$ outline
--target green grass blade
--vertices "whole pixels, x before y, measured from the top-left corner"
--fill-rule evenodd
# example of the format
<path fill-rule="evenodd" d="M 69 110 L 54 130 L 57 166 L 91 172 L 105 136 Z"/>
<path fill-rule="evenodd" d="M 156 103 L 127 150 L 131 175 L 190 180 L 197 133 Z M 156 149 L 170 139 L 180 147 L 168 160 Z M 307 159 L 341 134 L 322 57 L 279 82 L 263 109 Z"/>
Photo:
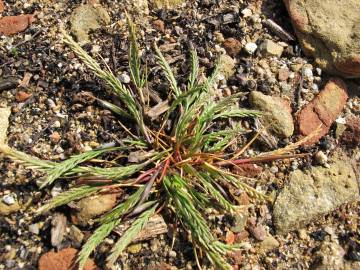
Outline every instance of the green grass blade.
<path fill-rule="evenodd" d="M 106 152 L 124 149 L 123 147 L 115 147 L 111 148 L 108 148 L 90 151 L 89 151 L 73 156 L 66 160 L 60 163 L 57 163 L 49 172 L 48 170 L 48 175 L 45 181 L 41 184 L 40 188 L 42 188 L 52 183 L 57 179 L 73 169 L 78 165 L 82 163 L 92 159 Z"/>
<path fill-rule="evenodd" d="M 131 210 L 138 202 L 143 192 L 145 187 L 143 186 L 138 189 L 138 190 L 122 203 L 117 206 L 113 210 L 97 220 L 95 220 L 101 223 L 101 225 L 95 231 L 83 246 L 78 256 L 77 260 L 79 264 L 79 269 L 83 268 L 92 251 L 104 240 L 121 221 L 122 216 Z"/>
<path fill-rule="evenodd" d="M 145 73 L 144 75 L 141 71 L 141 62 L 139 53 L 139 49 L 136 36 L 136 28 L 134 24 L 128 14 L 126 13 L 128 27 L 129 29 L 129 38 L 130 42 L 129 53 L 129 66 L 131 77 L 132 80 L 138 92 L 142 104 L 145 104 L 145 101 L 142 89 L 145 85 L 146 81 Z"/>
<path fill-rule="evenodd" d="M 231 213 L 234 213 L 235 209 L 233 205 L 226 199 L 225 200 L 224 196 L 210 183 L 217 180 L 214 179 L 208 174 L 204 172 L 198 172 L 195 168 L 188 164 L 184 164 L 184 170 L 188 173 L 194 176 L 199 182 L 205 190 L 207 194 L 211 196 L 212 198 L 216 200 L 221 207 Z"/>
<path fill-rule="evenodd" d="M 165 59 L 157 45 L 156 44 L 154 45 L 157 56 L 157 60 L 160 67 L 161 65 L 161 67 L 165 74 L 165 76 L 169 83 L 172 90 L 176 97 L 180 96 L 182 93 L 177 84 L 177 82 L 173 73 L 169 65 Z"/>
<path fill-rule="evenodd" d="M 262 113 L 260 111 L 244 109 L 235 108 L 231 108 L 233 109 L 226 110 L 215 115 L 214 114 L 213 120 L 220 118 L 224 118 L 241 117 L 257 117 L 262 115 Z"/>
<path fill-rule="evenodd" d="M 124 86 L 119 80 L 111 71 L 107 66 L 107 69 L 102 69 L 98 63 L 84 50 L 82 49 L 80 45 L 76 42 L 63 30 L 62 32 L 64 41 L 76 54 L 80 58 L 99 78 L 104 80 L 112 89 L 118 96 L 127 108 L 129 112 L 135 120 L 139 126 L 140 130 L 145 137 L 148 142 L 151 142 L 151 139 L 148 133 L 143 119 L 142 108 L 135 98 L 131 90 Z"/>
<path fill-rule="evenodd" d="M 212 235 L 211 230 L 208 226 L 206 221 L 199 211 L 195 208 L 194 200 L 191 196 L 186 180 L 175 174 L 172 176 L 164 176 L 163 182 L 165 189 L 172 201 L 177 214 L 184 225 L 187 228 L 191 231 L 191 236 L 207 254 L 210 253 L 214 254 L 213 259 L 214 264 L 220 266 L 220 269 L 224 269 L 228 270 L 233 268 L 224 260 L 223 256 L 233 247 L 221 243 Z"/>
<path fill-rule="evenodd" d="M 123 215 L 132 209 L 139 201 L 145 189 L 145 185 L 143 186 L 142 186 L 133 194 L 122 203 L 117 206 L 108 213 L 96 220 L 98 222 L 103 223 L 107 223 L 120 219 L 122 215 Z"/>
<path fill-rule="evenodd" d="M 89 186 L 79 186 L 81 187 L 72 188 L 62 193 L 61 193 L 52 199 L 46 204 L 37 209 L 36 213 L 43 213 L 52 209 L 76 200 L 78 200 L 91 195 L 94 194 L 100 190 L 100 188 L 99 187 Z"/>
<path fill-rule="evenodd" d="M 0 153 L 2 153 L 6 156 L 15 161 L 22 164 L 28 168 L 38 170 L 44 172 L 46 172 L 52 169 L 56 164 L 55 162 L 47 161 L 42 160 L 31 156 L 24 153 L 20 151 L 18 151 L 4 144 L 0 144 Z"/>
<path fill-rule="evenodd" d="M 241 189 L 248 193 L 250 196 L 258 199 L 262 201 L 267 201 L 272 202 L 273 198 L 262 193 L 258 191 L 252 187 L 241 181 L 242 180 L 235 177 L 235 176 L 223 170 L 218 169 L 206 163 L 202 166 L 205 170 L 206 170 L 217 176 L 217 178 L 222 179 L 227 182 L 236 187 L 237 188 Z"/>
<path fill-rule="evenodd" d="M 97 100 L 100 104 L 101 105 L 105 108 L 106 108 L 110 110 L 116 114 L 122 117 L 128 118 L 129 119 L 133 119 L 133 116 L 131 115 L 121 108 L 111 103 L 101 99 L 97 99 Z"/>
<path fill-rule="evenodd" d="M 191 50 L 190 54 L 191 56 L 191 69 L 188 82 L 187 91 L 192 91 L 197 85 L 197 80 L 199 72 L 199 61 L 197 53 L 195 50 Z"/>
<path fill-rule="evenodd" d="M 149 219 L 154 213 L 157 206 L 157 204 L 151 208 L 145 211 L 138 217 L 136 219 L 132 224 L 129 229 L 127 229 L 120 239 L 117 242 L 111 251 L 111 254 L 107 257 L 107 261 L 113 264 L 114 264 L 121 253 L 133 240 L 137 235 L 145 226 Z"/>
<path fill-rule="evenodd" d="M 77 269 L 81 270 L 84 268 L 85 264 L 91 253 L 112 231 L 121 221 L 122 220 L 115 220 L 108 223 L 105 223 L 98 227 L 83 246 L 77 257 L 77 261 L 79 264 L 79 268 Z"/>

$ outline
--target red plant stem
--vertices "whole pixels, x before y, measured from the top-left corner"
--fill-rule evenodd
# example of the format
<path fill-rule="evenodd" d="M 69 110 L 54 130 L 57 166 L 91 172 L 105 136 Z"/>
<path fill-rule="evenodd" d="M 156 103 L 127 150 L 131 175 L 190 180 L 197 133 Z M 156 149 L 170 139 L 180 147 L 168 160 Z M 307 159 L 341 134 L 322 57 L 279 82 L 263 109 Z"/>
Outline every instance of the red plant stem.
<path fill-rule="evenodd" d="M 146 178 L 156 170 L 156 168 L 152 168 L 139 175 L 134 182 L 134 184 L 141 182 L 143 182 L 144 178 Z"/>
<path fill-rule="evenodd" d="M 169 158 L 165 160 L 165 164 L 164 164 L 162 172 L 159 179 L 159 181 L 160 183 L 165 176 L 167 172 L 168 166 L 169 168 L 170 160 Z"/>
<path fill-rule="evenodd" d="M 145 189 L 137 205 L 140 206 L 148 197 L 150 193 L 152 187 L 154 183 L 156 178 L 158 175 L 160 171 L 160 168 L 157 168 L 155 172 L 152 175 L 150 179 L 146 185 Z"/>
<path fill-rule="evenodd" d="M 155 214 L 159 214 L 165 206 L 166 204 L 167 203 L 163 203 L 156 211 Z"/>

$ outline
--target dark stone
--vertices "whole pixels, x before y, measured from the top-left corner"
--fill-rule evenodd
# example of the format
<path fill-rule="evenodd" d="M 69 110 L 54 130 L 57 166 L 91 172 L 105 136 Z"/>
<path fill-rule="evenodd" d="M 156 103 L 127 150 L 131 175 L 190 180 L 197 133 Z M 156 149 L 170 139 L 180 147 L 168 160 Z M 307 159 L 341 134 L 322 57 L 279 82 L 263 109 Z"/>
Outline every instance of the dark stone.
<path fill-rule="evenodd" d="M 325 238 L 327 234 L 326 232 L 322 230 L 317 230 L 319 231 L 315 231 L 311 233 L 310 234 L 310 235 L 314 240 L 319 241 L 323 241 Z"/>

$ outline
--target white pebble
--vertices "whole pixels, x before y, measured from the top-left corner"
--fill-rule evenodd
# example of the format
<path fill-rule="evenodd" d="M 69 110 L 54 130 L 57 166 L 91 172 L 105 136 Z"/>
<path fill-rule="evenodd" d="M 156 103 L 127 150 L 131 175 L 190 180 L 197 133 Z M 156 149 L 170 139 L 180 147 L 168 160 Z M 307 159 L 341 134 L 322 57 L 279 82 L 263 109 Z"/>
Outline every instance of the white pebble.
<path fill-rule="evenodd" d="M 251 9 L 247 8 L 245 8 L 245 9 L 241 11 L 241 15 L 242 14 L 244 18 L 249 17 L 253 14 L 252 13 Z"/>
<path fill-rule="evenodd" d="M 3 202 L 8 205 L 13 205 L 15 203 L 15 199 L 13 194 L 7 194 L 9 195 L 5 195 L 2 199 Z"/>
<path fill-rule="evenodd" d="M 328 160 L 327 156 L 323 153 L 325 152 L 319 151 L 315 154 L 315 159 L 318 164 L 322 165 L 326 165 Z"/>
<path fill-rule="evenodd" d="M 307 78 L 312 78 L 313 76 L 313 74 L 312 69 L 308 68 L 305 68 L 303 71 L 303 75 Z"/>
<path fill-rule="evenodd" d="M 61 125 L 60 121 L 55 121 L 53 125 L 53 126 L 57 128 L 61 127 Z"/>
<path fill-rule="evenodd" d="M 26 41 L 30 41 L 32 38 L 32 36 L 27 34 L 24 36 L 24 40 Z"/>
<path fill-rule="evenodd" d="M 130 83 L 131 79 L 130 80 L 130 76 L 125 73 L 123 73 L 119 76 L 119 80 L 123 83 L 126 84 Z"/>
<path fill-rule="evenodd" d="M 99 52 L 100 52 L 101 48 L 99 45 L 93 45 L 91 51 L 94 55 L 95 54 Z"/>
<path fill-rule="evenodd" d="M 272 166 L 270 169 L 271 173 L 277 173 L 279 170 L 277 166 Z"/>
<path fill-rule="evenodd" d="M 47 99 L 46 102 L 50 109 L 55 108 L 53 107 L 57 107 L 56 106 L 55 102 L 51 99 Z"/>
<path fill-rule="evenodd" d="M 321 76 L 322 72 L 323 71 L 319 68 L 316 68 L 316 71 L 319 76 Z"/>
<path fill-rule="evenodd" d="M 340 116 L 336 119 L 336 123 L 341 124 L 346 124 L 346 119 L 343 117 Z"/>
<path fill-rule="evenodd" d="M 56 197 L 58 195 L 62 192 L 62 188 L 60 184 L 58 183 L 56 183 L 52 189 L 50 193 L 51 193 L 52 197 Z"/>
<path fill-rule="evenodd" d="M 247 43 L 245 46 L 245 50 L 250 54 L 253 54 L 256 50 L 257 49 L 257 45 L 255 43 L 249 42 L 251 43 Z"/>
<path fill-rule="evenodd" d="M 319 88 L 317 84 L 314 84 L 312 85 L 312 89 L 316 94 L 319 90 Z"/>
<path fill-rule="evenodd" d="M 39 234 L 39 225 L 37 223 L 29 225 L 29 231 L 34 234 Z"/>
<path fill-rule="evenodd" d="M 172 249 L 169 253 L 169 256 L 175 258 L 177 255 L 178 254 L 174 251 Z"/>

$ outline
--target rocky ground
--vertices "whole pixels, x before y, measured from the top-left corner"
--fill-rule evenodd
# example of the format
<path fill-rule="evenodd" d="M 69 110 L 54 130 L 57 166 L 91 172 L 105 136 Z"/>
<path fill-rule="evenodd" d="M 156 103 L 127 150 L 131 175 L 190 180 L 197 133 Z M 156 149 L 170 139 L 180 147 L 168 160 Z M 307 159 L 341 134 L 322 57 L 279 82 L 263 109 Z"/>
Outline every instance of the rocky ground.
<path fill-rule="evenodd" d="M 102 144 L 122 139 L 124 132 L 114 116 L 83 93 L 90 92 L 97 97 L 112 99 L 105 87 L 75 56 L 63 43 L 59 31 L 61 27 L 72 33 L 84 48 L 99 59 L 99 54 L 124 83 L 128 83 L 127 58 L 128 41 L 124 10 L 128 11 L 138 25 L 139 40 L 149 71 L 149 86 L 159 103 L 167 97 L 167 86 L 156 65 L 152 45 L 155 41 L 173 68 L 180 83 L 186 83 L 190 46 L 197 50 L 203 75 L 209 74 L 217 59 L 224 63 L 216 94 L 222 97 L 239 91 L 245 94 L 240 105 L 268 112 L 261 121 L 242 121 L 243 126 L 254 131 L 263 130 L 260 137 L 247 152 L 248 156 L 290 145 L 318 129 L 317 135 L 302 145 L 297 152 L 310 154 L 303 158 L 266 163 L 247 168 L 243 174 L 252 178 L 247 182 L 259 190 L 275 196 L 275 204 L 263 204 L 240 192 L 237 203 L 244 205 L 244 212 L 236 216 L 215 214 L 211 216 L 214 231 L 220 239 L 228 243 L 247 242 L 244 249 L 228 257 L 235 269 L 360 269 L 359 170 L 360 52 L 359 4 L 357 0 L 343 0 L 340 5 L 336 0 L 311 1 L 287 0 L 283 1 L 261 0 L 238 1 L 232 0 L 203 0 L 199 1 L 163 0 L 90 1 L 0 0 L 0 142 L 6 141 L 15 148 L 43 159 L 62 160 L 72 154 L 95 148 Z M 118 195 L 114 194 L 57 209 L 46 215 L 35 215 L 34 211 L 47 200 L 63 190 L 65 185 L 55 184 L 52 189 L 39 190 L 36 182 L 42 176 L 2 157 L 0 164 L 0 269 L 70 269 L 71 261 L 93 229 L 91 218 L 108 210 L 115 204 Z M 86 269 L 189 269 L 197 269 L 191 245 L 168 212 L 153 222 L 160 232 L 143 241 L 133 243 L 114 266 L 105 266 L 104 259 L 121 230 L 113 233 L 96 251 Z M 239 148 L 249 137 L 243 137 L 234 148 Z M 211 269 L 204 258 L 203 269 Z"/>

